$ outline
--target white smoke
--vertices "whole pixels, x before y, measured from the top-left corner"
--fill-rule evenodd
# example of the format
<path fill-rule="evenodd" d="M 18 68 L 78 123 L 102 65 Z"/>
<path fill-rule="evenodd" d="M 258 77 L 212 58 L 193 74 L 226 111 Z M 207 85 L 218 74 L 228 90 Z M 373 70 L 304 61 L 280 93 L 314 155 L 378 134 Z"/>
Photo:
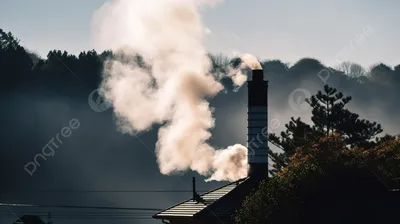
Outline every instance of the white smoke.
<path fill-rule="evenodd" d="M 239 87 L 243 85 L 247 80 L 247 75 L 243 73 L 245 72 L 247 68 L 249 68 L 253 70 L 258 69 L 262 69 L 261 65 L 256 57 L 250 54 L 246 53 L 239 57 L 241 58 L 242 63 L 237 68 L 229 67 L 227 69 L 227 76 L 231 78 L 236 87 Z"/>
<path fill-rule="evenodd" d="M 154 124 L 163 124 L 158 133 L 158 141 L 156 145 L 156 152 L 161 173 L 168 174 L 191 169 L 205 176 L 212 176 L 207 180 L 228 180 L 232 181 L 246 176 L 248 168 L 247 159 L 247 150 L 244 146 L 236 144 L 225 149 L 217 150 L 208 144 L 207 140 L 211 137 L 210 131 L 214 126 L 212 112 L 206 99 L 214 96 L 222 90 L 223 86 L 210 74 L 211 62 L 203 45 L 203 38 L 206 34 L 206 29 L 203 25 L 198 11 L 201 4 L 214 4 L 219 1 L 204 0 L 200 1 L 192 0 L 115 0 L 105 4 L 95 12 L 93 20 L 95 47 L 121 52 L 119 58 L 110 60 L 105 63 L 104 76 L 101 88 L 107 100 L 113 104 L 114 112 L 118 120 L 119 127 L 122 132 L 132 134 L 150 129 Z M 242 85 L 248 77 L 238 70 L 231 69 L 229 75 L 237 86 Z M 143 59 L 150 67 L 144 68 L 135 60 L 137 55 L 141 55 Z M 244 59 L 253 62 L 251 56 L 245 54 Z M 259 66 L 249 62 L 248 66 L 252 68 Z"/>

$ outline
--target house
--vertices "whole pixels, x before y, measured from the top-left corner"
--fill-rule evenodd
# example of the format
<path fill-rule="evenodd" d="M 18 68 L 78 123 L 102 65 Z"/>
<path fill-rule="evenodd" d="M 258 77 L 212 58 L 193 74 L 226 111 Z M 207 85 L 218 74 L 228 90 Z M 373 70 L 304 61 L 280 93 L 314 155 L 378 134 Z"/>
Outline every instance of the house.
<path fill-rule="evenodd" d="M 14 222 L 13 224 L 47 224 L 41 220 L 38 216 L 32 215 L 25 215 L 23 216 Z"/>
<path fill-rule="evenodd" d="M 198 195 L 195 189 L 195 181 L 193 178 L 193 197 L 183 202 L 166 209 L 153 215 L 153 218 L 160 219 L 163 223 L 180 224 L 216 224 L 225 223 L 223 224 L 233 223 L 235 212 L 240 208 L 243 201 L 249 194 L 259 186 L 260 182 L 268 177 L 268 138 L 267 134 L 268 120 L 268 100 L 267 96 L 268 82 L 264 80 L 263 74 L 263 70 L 252 70 L 252 80 L 247 82 L 248 90 L 248 153 L 249 173 L 247 177 L 225 185 L 201 195 Z"/>

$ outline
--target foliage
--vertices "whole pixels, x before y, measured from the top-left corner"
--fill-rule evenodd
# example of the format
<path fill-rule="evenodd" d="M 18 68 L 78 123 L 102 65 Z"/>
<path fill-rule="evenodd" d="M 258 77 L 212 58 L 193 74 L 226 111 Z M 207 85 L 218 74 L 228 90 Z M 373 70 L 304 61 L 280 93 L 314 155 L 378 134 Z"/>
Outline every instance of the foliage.
<path fill-rule="evenodd" d="M 362 223 L 362 219 L 367 217 L 364 213 L 365 205 L 373 203 L 371 214 L 384 212 L 388 204 L 383 205 L 374 201 L 379 195 L 396 186 L 393 179 L 400 176 L 400 138 L 381 140 L 380 144 L 368 150 L 360 147 L 347 147 L 340 133 L 334 133 L 329 136 L 320 138 L 315 144 L 297 148 L 295 153 L 291 156 L 290 163 L 275 176 L 264 181 L 256 192 L 246 199 L 236 218 L 237 223 L 332 223 L 339 221 L 343 223 L 357 222 Z M 353 207 L 351 213 L 347 213 L 346 208 L 350 203 Z"/>
<path fill-rule="evenodd" d="M 269 139 L 272 144 L 283 150 L 283 153 L 270 152 L 270 156 L 274 164 L 270 174 L 274 174 L 279 170 L 287 165 L 296 148 L 305 146 L 310 144 L 310 140 L 314 141 L 323 136 L 327 136 L 332 133 L 340 133 L 345 144 L 353 147 L 360 146 L 367 148 L 374 146 L 374 142 L 371 142 L 375 136 L 382 132 L 381 125 L 364 119 L 360 119 L 358 114 L 352 112 L 345 108 L 350 101 L 352 97 L 346 97 L 336 89 L 325 85 L 323 92 L 319 91 L 309 99 L 306 99 L 312 109 L 312 115 L 311 120 L 314 122 L 312 126 L 305 123 L 298 118 L 297 119 L 291 118 L 291 121 L 285 125 L 286 129 L 279 137 L 273 133 L 269 134 Z"/>
<path fill-rule="evenodd" d="M 308 73 L 310 71 L 319 71 L 323 69 L 324 67 L 321 62 L 313 58 L 305 58 L 301 59 L 290 68 L 291 72 L 294 74 Z"/>
<path fill-rule="evenodd" d="M 23 47 L 19 46 L 19 40 L 14 37 L 11 33 L 7 33 L 0 29 L 0 75 L 2 75 L 3 80 L 0 85 L 0 91 L 5 92 L 13 90 L 16 85 L 20 84 L 24 84 L 30 80 L 31 70 L 33 65 L 32 61 L 30 57 Z"/>
<path fill-rule="evenodd" d="M 263 69 L 267 75 L 272 76 L 276 74 L 277 75 L 284 75 L 288 73 L 289 69 L 289 67 L 287 63 L 283 63 L 282 61 L 278 60 L 266 60 L 268 61 L 264 61 L 262 64 Z"/>
<path fill-rule="evenodd" d="M 59 95 L 71 96 L 82 90 L 87 89 L 91 90 L 97 87 L 101 79 L 103 62 L 108 59 L 116 57 L 126 60 L 133 60 L 118 52 L 113 52 L 109 50 L 100 53 L 93 50 L 81 53 L 77 55 L 72 55 L 65 51 L 57 50 L 51 50 L 46 58 L 41 58 L 37 55 L 21 46 L 18 39 L 10 32 L 6 32 L 0 29 L 0 74 L 3 78 L 0 86 L 1 92 L 19 91 L 33 88 L 38 92 L 55 93 Z M 276 84 L 271 86 L 271 90 L 275 89 L 280 90 L 291 91 L 300 80 L 319 79 L 317 75 L 321 70 L 327 69 L 331 72 L 330 79 L 338 86 L 343 86 L 347 89 L 357 89 L 357 99 L 361 99 L 370 100 L 371 88 L 379 89 L 375 86 L 383 84 L 378 80 L 373 78 L 374 76 L 361 75 L 354 78 L 354 80 L 342 77 L 348 77 L 339 72 L 325 67 L 322 63 L 315 59 L 309 58 L 303 58 L 291 66 L 278 60 L 268 60 L 260 62 L 268 78 Z M 210 53 L 211 65 L 211 72 L 219 79 L 221 79 L 221 74 L 226 74 L 227 70 L 227 66 L 237 68 L 241 62 L 240 58 L 230 58 L 221 54 L 215 55 Z M 400 65 L 394 67 L 393 71 L 384 68 L 388 66 L 382 64 L 376 69 L 371 69 L 371 74 L 381 74 L 389 71 L 390 81 L 400 86 Z M 229 79 L 223 79 L 221 80 L 228 89 L 233 88 L 233 82 Z M 141 56 L 135 56 L 135 60 L 140 62 Z M 392 90 L 399 92 L 400 88 L 393 87 Z M 387 97 L 396 96 L 392 93 L 388 93 Z M 376 93 L 373 97 L 377 97 Z"/>
<path fill-rule="evenodd" d="M 382 63 L 379 63 L 379 64 L 372 66 L 370 70 L 370 76 L 372 80 L 381 84 L 390 84 L 391 80 L 392 82 L 393 74 L 393 69 L 388 66 Z"/>
<path fill-rule="evenodd" d="M 343 62 L 337 66 L 337 69 L 345 74 L 350 77 L 355 79 L 366 76 L 367 74 L 367 72 L 361 65 L 347 61 Z"/>

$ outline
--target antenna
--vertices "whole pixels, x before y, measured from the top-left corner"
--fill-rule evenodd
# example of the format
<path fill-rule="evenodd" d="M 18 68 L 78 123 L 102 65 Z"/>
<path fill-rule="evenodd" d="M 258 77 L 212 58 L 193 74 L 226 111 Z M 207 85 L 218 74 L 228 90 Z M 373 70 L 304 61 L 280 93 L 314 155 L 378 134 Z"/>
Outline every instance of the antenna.
<path fill-rule="evenodd" d="M 48 220 L 47 224 L 52 224 L 51 219 L 51 214 L 49 211 L 48 216 Z"/>

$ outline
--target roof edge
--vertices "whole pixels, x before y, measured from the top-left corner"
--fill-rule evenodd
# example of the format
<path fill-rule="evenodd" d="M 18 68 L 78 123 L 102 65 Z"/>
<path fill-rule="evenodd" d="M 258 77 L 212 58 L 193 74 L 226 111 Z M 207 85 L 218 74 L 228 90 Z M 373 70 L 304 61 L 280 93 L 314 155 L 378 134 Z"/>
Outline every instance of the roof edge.
<path fill-rule="evenodd" d="M 192 215 L 194 216 L 183 217 L 175 216 L 171 216 L 159 215 L 159 214 L 172 208 L 182 204 L 186 202 L 190 201 L 193 199 L 189 199 L 169 207 L 163 210 L 158 212 L 152 216 L 155 219 L 171 218 L 178 219 L 187 219 L 196 216 L 196 214 Z M 237 183 L 245 180 L 249 178 L 249 176 L 247 176 L 247 177 L 239 179 L 239 180 L 232 182 L 226 184 L 212 190 L 202 194 L 199 196 L 204 196 L 204 195 L 218 190 L 229 185 Z M 204 208 L 197 212 L 199 213 L 205 209 L 209 206 L 213 204 L 215 202 L 211 202 L 213 203 L 208 204 L 206 208 Z M 229 191 L 226 195 L 230 193 Z M 221 197 L 222 199 L 225 195 Z"/>

